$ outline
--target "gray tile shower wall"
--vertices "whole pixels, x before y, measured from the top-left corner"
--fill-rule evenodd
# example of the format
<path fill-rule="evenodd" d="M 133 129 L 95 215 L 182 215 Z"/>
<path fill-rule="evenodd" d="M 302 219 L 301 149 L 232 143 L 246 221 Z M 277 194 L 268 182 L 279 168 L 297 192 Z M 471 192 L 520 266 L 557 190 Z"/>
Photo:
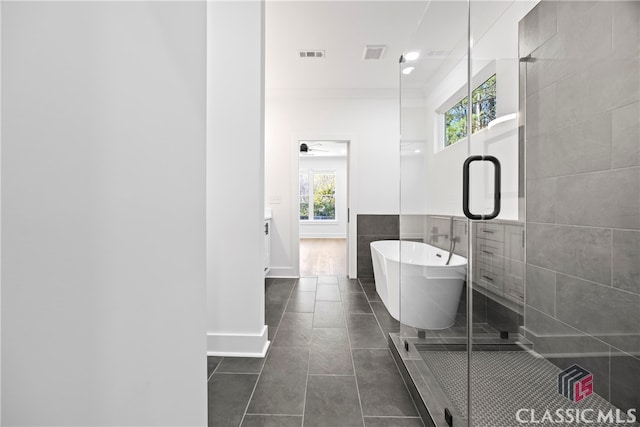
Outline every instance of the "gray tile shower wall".
<path fill-rule="evenodd" d="M 357 274 L 358 278 L 369 278 L 374 276 L 370 249 L 370 243 L 379 240 L 399 240 L 399 215 L 365 215 L 359 214 L 357 217 Z"/>
<path fill-rule="evenodd" d="M 561 368 L 577 363 L 593 373 L 596 392 L 622 409 L 640 408 L 640 297 L 640 55 L 640 1 L 551 1 L 543 0 L 520 22 L 519 57 L 532 56 L 520 77 L 521 97 L 524 102 L 526 143 L 527 233 L 526 297 L 525 332 L 537 351 Z"/>

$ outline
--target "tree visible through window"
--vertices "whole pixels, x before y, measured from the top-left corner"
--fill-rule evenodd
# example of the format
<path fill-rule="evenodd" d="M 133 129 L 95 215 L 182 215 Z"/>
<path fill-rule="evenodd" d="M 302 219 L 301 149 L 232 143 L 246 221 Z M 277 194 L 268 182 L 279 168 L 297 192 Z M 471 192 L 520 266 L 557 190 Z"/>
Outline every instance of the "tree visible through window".
<path fill-rule="evenodd" d="M 496 75 L 494 74 L 479 86 L 472 91 L 472 133 L 487 127 L 489 123 L 496 118 Z M 444 115 L 445 125 L 445 147 L 454 143 L 467 136 L 467 96 L 450 108 Z"/>
<path fill-rule="evenodd" d="M 300 220 L 335 220 L 335 199 L 336 175 L 334 171 L 328 172 L 323 172 L 311 170 L 300 170 L 299 200 L 300 208 Z"/>
<path fill-rule="evenodd" d="M 299 179 L 300 219 L 303 220 L 309 220 L 309 171 L 301 169 Z"/>

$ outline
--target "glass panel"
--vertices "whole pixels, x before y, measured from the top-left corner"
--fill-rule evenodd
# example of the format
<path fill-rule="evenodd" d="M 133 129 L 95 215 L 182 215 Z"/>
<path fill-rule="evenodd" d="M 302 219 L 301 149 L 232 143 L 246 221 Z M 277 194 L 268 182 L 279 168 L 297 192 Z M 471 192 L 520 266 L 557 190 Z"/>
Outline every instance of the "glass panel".
<path fill-rule="evenodd" d="M 400 243 L 395 245 L 397 257 L 373 257 L 375 270 L 387 270 L 385 275 L 376 274 L 376 285 L 399 276 L 398 292 L 381 297 L 392 315 L 394 307 L 400 307 L 400 332 L 392 336 L 395 350 L 436 426 L 445 426 L 450 416 L 453 425 L 488 426 L 533 424 L 548 425 L 635 425 L 640 401 L 640 113 L 640 1 L 489 2 L 475 0 L 471 2 L 430 2 L 400 65 L 401 169 Z M 462 164 L 470 156 L 479 156 L 469 167 L 469 211 L 484 216 L 494 211 L 496 173 L 487 156 L 495 157 L 501 165 L 501 210 L 496 219 L 468 221 L 462 214 Z M 452 294 L 454 280 L 443 266 L 432 268 L 450 255 L 453 268 L 465 282 L 460 293 Z M 453 319 L 437 324 L 452 307 L 456 307 Z M 473 40 L 470 59 L 466 56 L 469 40 Z M 468 97 L 472 99 L 471 111 L 465 111 Z M 396 289 L 391 283 L 381 289 Z"/>
<path fill-rule="evenodd" d="M 544 2 L 536 5 L 520 22 L 520 101 L 526 151 L 526 283 L 524 324 L 521 329 L 532 351 L 541 357 L 539 371 L 548 370 L 541 393 L 553 396 L 543 408 L 534 397 L 524 401 L 520 418 L 538 420 L 548 409 L 556 422 L 559 416 L 581 410 L 581 425 L 596 420 L 602 425 L 629 425 L 640 404 L 640 277 L 637 273 L 640 262 L 640 163 L 638 155 L 640 149 L 640 1 Z"/>
<path fill-rule="evenodd" d="M 472 134 L 471 154 L 496 156 L 502 164 L 502 211 L 496 220 L 475 222 L 470 234 L 475 246 L 472 255 L 474 342 L 470 367 L 472 426 L 540 424 L 628 425 L 626 412 L 640 406 L 640 387 L 627 379 L 639 377 L 640 296 L 637 276 L 629 281 L 627 261 L 640 266 L 638 241 L 632 249 L 621 243 L 635 240 L 639 224 L 630 224 L 619 215 L 640 218 L 640 172 L 636 156 L 620 162 L 617 135 L 624 128 L 624 147 L 640 153 L 638 101 L 640 97 L 639 47 L 640 2 L 613 1 L 514 3 L 487 20 L 487 9 L 495 7 L 491 2 L 472 2 L 473 78 L 482 79 L 483 70 L 495 63 L 497 118 L 487 130 Z M 486 213 L 493 209 L 493 167 L 480 165 L 472 174 L 473 212 Z M 518 44 L 500 43 L 496 40 L 518 40 Z M 499 345 L 492 349 L 494 339 L 500 333 Z"/>
<path fill-rule="evenodd" d="M 515 415 L 520 406 L 534 399 L 545 402 L 547 398 L 541 395 L 534 398 L 528 392 L 536 388 L 538 376 L 529 371 L 539 360 L 526 349 L 524 337 L 520 335 L 524 320 L 524 243 L 524 210 L 520 201 L 524 196 L 522 182 L 524 171 L 520 162 L 521 149 L 518 116 L 520 96 L 518 86 L 519 63 L 518 56 L 518 23 L 536 3 L 473 1 L 471 5 L 471 31 L 473 43 L 471 54 L 471 81 L 474 88 L 472 112 L 474 129 L 469 147 L 469 156 L 491 156 L 499 162 L 500 180 L 497 182 L 497 168 L 490 162 L 478 161 L 471 164 L 469 208 L 473 214 L 488 215 L 494 211 L 497 190 L 500 195 L 500 213 L 495 219 L 473 221 L 469 230 L 470 270 L 468 280 L 470 293 L 469 316 L 473 321 L 471 325 L 472 346 L 467 379 L 470 383 L 470 426 L 518 425 Z"/>
<path fill-rule="evenodd" d="M 468 154 L 467 121 L 467 91 L 468 1 L 430 1 L 400 64 L 401 88 L 400 114 L 401 118 L 400 158 L 401 176 L 401 201 L 399 257 L 386 262 L 387 275 L 400 283 L 395 295 L 388 296 L 390 306 L 394 303 L 400 307 L 400 332 L 392 338 L 417 391 L 436 424 L 446 426 L 445 413 L 451 416 L 453 425 L 465 426 L 467 417 L 467 337 L 466 292 L 468 220 L 462 214 L 462 165 Z M 485 96 L 478 96 L 480 112 L 486 102 Z M 455 395 L 446 394 L 449 387 L 457 390 Z M 478 87 L 492 76 L 488 76 L 474 86 Z M 445 363 L 444 370 L 437 364 L 438 360 Z M 479 95 L 488 91 L 480 88 Z"/>

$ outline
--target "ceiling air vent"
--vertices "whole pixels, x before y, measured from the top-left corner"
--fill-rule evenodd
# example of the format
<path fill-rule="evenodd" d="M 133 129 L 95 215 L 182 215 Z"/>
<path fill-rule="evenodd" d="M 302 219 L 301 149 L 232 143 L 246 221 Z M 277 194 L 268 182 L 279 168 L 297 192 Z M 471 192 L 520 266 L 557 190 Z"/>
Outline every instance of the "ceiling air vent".
<path fill-rule="evenodd" d="M 324 58 L 325 56 L 325 51 L 323 50 L 304 50 L 302 51 L 298 51 L 299 53 L 299 57 L 302 58 Z"/>
<path fill-rule="evenodd" d="M 380 60 L 383 55 L 386 49 L 386 45 L 366 45 L 364 50 L 363 59 L 368 60 Z"/>

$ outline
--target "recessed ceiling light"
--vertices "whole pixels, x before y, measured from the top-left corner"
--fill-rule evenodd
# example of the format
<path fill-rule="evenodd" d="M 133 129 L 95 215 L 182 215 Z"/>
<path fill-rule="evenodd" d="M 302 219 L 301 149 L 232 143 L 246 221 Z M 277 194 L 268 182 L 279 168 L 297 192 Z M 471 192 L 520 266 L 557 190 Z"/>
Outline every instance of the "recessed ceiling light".
<path fill-rule="evenodd" d="M 418 59 L 420 55 L 420 53 L 416 51 L 411 51 L 413 52 L 408 52 L 404 57 L 406 60 L 411 61 Z"/>
<path fill-rule="evenodd" d="M 411 73 L 414 69 L 414 67 L 407 67 L 402 70 L 403 75 L 404 74 L 407 75 Z"/>
<path fill-rule="evenodd" d="M 420 153 L 422 151 L 418 149 L 417 149 L 413 151 L 416 153 Z"/>

